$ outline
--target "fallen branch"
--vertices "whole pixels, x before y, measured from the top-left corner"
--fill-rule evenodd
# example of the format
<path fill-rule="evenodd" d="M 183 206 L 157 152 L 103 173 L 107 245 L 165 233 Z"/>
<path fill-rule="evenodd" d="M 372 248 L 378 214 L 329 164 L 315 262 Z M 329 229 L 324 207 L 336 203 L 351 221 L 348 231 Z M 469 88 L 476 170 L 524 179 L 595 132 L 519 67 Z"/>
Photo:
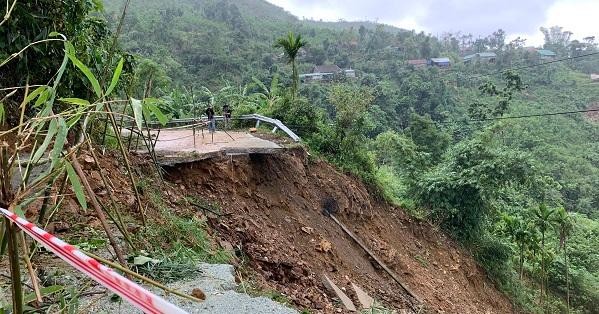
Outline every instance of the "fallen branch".
<path fill-rule="evenodd" d="M 30 276 L 34 292 L 36 297 L 36 301 L 39 303 L 43 302 L 42 296 L 39 285 L 38 279 L 34 269 L 33 269 L 31 261 L 29 257 L 29 254 L 25 240 L 25 238 L 22 232 L 20 232 L 19 235 L 22 247 L 24 252 L 23 255 L 23 259 L 27 267 L 28 272 Z"/>

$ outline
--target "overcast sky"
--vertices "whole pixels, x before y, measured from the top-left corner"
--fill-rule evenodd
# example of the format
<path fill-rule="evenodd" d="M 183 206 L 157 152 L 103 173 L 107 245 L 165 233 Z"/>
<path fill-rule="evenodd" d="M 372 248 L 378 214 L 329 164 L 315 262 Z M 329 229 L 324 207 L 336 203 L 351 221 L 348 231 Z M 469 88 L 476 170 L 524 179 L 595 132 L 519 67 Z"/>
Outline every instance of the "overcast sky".
<path fill-rule="evenodd" d="M 599 0 L 419 0 L 413 1 L 373 0 L 267 0 L 301 18 L 331 21 L 342 19 L 350 21 L 361 20 L 376 21 L 404 28 L 440 35 L 444 32 L 462 32 L 485 36 L 500 28 L 504 29 L 508 34 L 510 39 L 520 36 L 528 39 L 528 44 L 542 44 L 543 38 L 538 27 L 558 25 L 574 33 L 573 38 L 578 39 L 588 36 L 596 36 L 599 40 Z"/>

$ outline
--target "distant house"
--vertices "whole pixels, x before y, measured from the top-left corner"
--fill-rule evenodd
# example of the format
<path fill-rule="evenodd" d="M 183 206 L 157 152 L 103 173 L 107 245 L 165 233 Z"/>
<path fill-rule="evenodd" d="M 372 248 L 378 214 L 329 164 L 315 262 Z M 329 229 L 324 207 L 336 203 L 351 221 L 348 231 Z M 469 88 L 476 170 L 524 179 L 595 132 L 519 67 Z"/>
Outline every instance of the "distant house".
<path fill-rule="evenodd" d="M 540 58 L 543 59 L 553 59 L 558 56 L 557 55 L 556 53 L 550 50 L 544 49 L 538 49 L 537 52 Z"/>
<path fill-rule="evenodd" d="M 345 69 L 343 70 L 345 77 L 350 78 L 356 78 L 356 74 L 355 70 L 354 70 L 350 68 L 351 69 Z"/>
<path fill-rule="evenodd" d="M 425 59 L 414 59 L 410 60 L 407 60 L 407 64 L 413 66 L 417 68 L 423 67 L 427 65 L 428 65 L 428 61 Z"/>
<path fill-rule="evenodd" d="M 492 52 L 480 52 L 482 53 L 478 53 L 469 55 L 463 57 L 463 62 L 466 63 L 476 62 L 476 61 L 480 62 L 489 63 L 493 63 L 495 62 L 497 57 L 496 53 Z"/>
<path fill-rule="evenodd" d="M 431 58 L 428 63 L 428 64 L 432 66 L 442 67 L 449 67 L 451 66 L 451 62 L 449 58 L 443 57 L 439 58 Z"/>
<path fill-rule="evenodd" d="M 322 65 L 318 66 L 313 66 L 311 73 L 304 74 L 300 75 L 300 79 L 305 82 L 312 81 L 329 81 L 334 79 L 340 75 L 350 78 L 355 78 L 356 74 L 355 70 L 351 69 L 342 69 L 336 65 Z"/>
<path fill-rule="evenodd" d="M 321 65 L 319 66 L 314 66 L 312 69 L 312 73 L 334 73 L 334 74 L 342 72 L 342 69 L 336 65 Z"/>

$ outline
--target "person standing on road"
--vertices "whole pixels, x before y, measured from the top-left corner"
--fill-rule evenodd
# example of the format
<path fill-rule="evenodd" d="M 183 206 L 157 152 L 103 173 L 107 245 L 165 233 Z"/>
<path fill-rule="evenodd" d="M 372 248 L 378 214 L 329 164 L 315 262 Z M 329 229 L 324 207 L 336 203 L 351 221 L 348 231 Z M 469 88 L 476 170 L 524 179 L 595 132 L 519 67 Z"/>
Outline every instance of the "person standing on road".
<path fill-rule="evenodd" d="M 215 114 L 213 109 L 212 106 L 209 106 L 206 110 L 205 112 L 208 120 L 208 128 L 209 132 L 214 133 L 216 128 L 215 121 Z"/>
<path fill-rule="evenodd" d="M 226 130 L 229 126 L 232 114 L 232 111 L 229 105 L 227 104 L 226 103 L 223 107 L 223 113 L 225 124 L 225 128 Z"/>

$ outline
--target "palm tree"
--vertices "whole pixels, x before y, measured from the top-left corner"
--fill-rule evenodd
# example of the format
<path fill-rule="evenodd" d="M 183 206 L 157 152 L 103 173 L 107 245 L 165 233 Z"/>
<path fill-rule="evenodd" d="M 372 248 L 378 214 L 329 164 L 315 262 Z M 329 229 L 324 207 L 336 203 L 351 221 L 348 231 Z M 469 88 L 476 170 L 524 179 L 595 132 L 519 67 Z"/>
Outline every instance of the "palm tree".
<path fill-rule="evenodd" d="M 529 240 L 530 234 L 528 226 L 525 222 L 523 217 L 517 216 L 511 216 L 507 214 L 503 214 L 502 219 L 505 224 L 507 233 L 508 233 L 512 241 L 517 245 L 519 253 L 519 277 L 522 282 L 523 276 L 524 254 Z"/>
<path fill-rule="evenodd" d="M 564 255 L 565 273 L 566 282 L 567 302 L 567 311 L 569 314 L 570 306 L 569 279 L 568 268 L 567 239 L 571 232 L 573 227 L 572 218 L 565 209 L 562 207 L 558 209 L 554 218 L 555 226 L 558 232 L 560 240 L 560 247 L 563 248 Z"/>
<path fill-rule="evenodd" d="M 299 86 L 299 76 L 296 63 L 296 59 L 298 55 L 300 49 L 305 46 L 307 42 L 303 40 L 301 35 L 299 33 L 297 36 L 292 33 L 294 32 L 289 32 L 286 37 L 279 38 L 276 42 L 274 46 L 276 48 L 282 48 L 284 52 L 288 59 L 288 61 L 292 66 L 292 77 L 293 81 L 292 88 L 292 94 L 294 98 L 298 92 Z"/>
<path fill-rule="evenodd" d="M 545 261 L 545 235 L 547 231 L 551 227 L 553 215 L 554 215 L 555 211 L 554 209 L 549 209 L 546 205 L 542 204 L 537 207 L 534 213 L 535 219 L 535 223 L 541 233 L 541 290 L 542 302 L 544 299 L 543 292 L 547 293 L 545 273 L 546 272 Z"/>

